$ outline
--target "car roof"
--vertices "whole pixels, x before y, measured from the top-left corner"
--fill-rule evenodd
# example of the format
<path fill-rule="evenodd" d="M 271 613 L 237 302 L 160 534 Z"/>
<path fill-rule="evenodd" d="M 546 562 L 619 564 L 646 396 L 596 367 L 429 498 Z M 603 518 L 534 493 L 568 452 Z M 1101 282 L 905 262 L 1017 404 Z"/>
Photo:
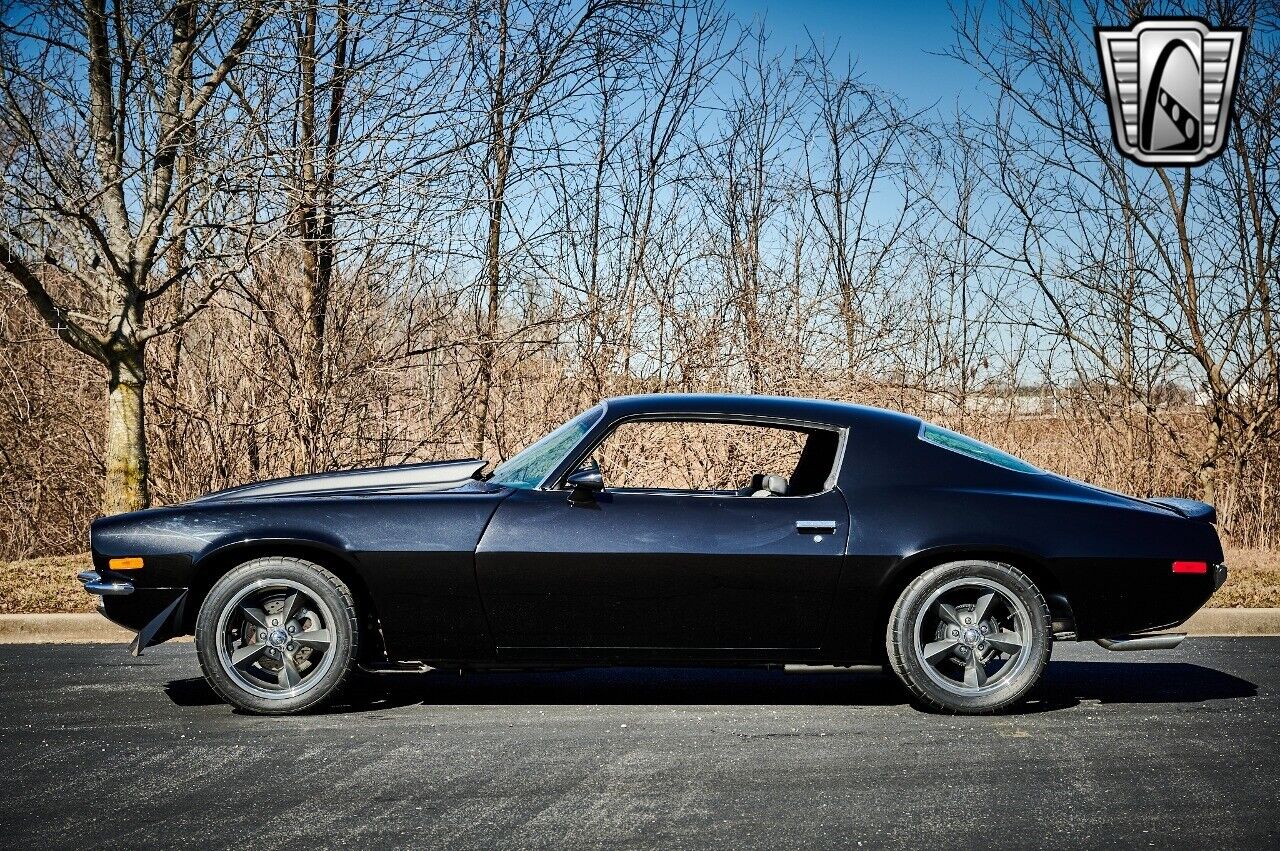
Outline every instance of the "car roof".
<path fill-rule="evenodd" d="M 605 400 L 609 420 L 625 417 L 668 414 L 687 415 L 742 416 L 846 426 L 859 424 L 888 426 L 919 424 L 917 418 L 896 411 L 858 404 L 798 397 L 734 394 L 686 394 L 634 394 Z"/>

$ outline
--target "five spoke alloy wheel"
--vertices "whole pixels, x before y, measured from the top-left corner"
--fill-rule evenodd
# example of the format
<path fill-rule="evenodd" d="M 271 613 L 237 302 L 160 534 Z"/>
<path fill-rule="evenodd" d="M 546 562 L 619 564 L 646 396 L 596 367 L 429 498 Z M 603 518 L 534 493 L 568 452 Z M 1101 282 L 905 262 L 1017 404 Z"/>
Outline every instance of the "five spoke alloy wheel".
<path fill-rule="evenodd" d="M 323 680 L 323 674 L 333 662 L 332 640 L 328 625 L 333 622 L 333 616 L 325 604 L 315 599 L 298 582 L 282 580 L 260 580 L 241 590 L 221 612 L 217 630 L 219 660 L 225 670 L 244 690 L 264 698 L 273 699 L 300 695 Z"/>
<path fill-rule="evenodd" d="M 1027 576 L 1010 565 L 985 561 L 964 561 L 942 565 L 925 572 L 904 590 L 891 616 L 885 641 L 891 667 L 915 698 L 932 708 L 959 713 L 995 712 L 1021 699 L 1039 679 L 1048 660 L 1051 642 L 1049 612 L 1043 596 Z"/>
<path fill-rule="evenodd" d="M 207 680 L 219 695 L 242 710 L 265 714 L 285 714 L 304 711 L 332 698 L 345 683 L 355 665 L 358 630 L 354 604 L 349 588 L 336 576 L 321 566 L 297 558 L 260 558 L 235 568 L 214 585 L 200 610 L 196 632 L 197 651 Z"/>

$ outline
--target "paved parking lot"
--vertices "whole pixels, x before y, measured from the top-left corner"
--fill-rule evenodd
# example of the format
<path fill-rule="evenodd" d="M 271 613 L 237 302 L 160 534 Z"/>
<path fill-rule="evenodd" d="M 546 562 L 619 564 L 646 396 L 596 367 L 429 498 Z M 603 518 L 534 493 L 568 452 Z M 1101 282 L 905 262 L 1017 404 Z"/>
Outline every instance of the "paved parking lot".
<path fill-rule="evenodd" d="M 0 766 L 6 789 L 0 800 L 0 842 L 9 847 L 221 847 L 311 849 L 350 845 L 431 848 L 872 848 L 888 846 L 970 848 L 1268 848 L 1280 845 L 1280 638 L 1202 639 L 1165 652 L 1113 654 L 1091 645 L 1060 645 L 1037 698 L 1018 715 L 960 719 L 922 713 L 906 704 L 893 681 L 878 671 L 800 673 L 720 669 L 595 669 L 555 673 L 430 674 L 398 677 L 326 715 L 272 720 L 238 715 L 217 702 L 200 678 L 192 645 L 161 646 L 134 660 L 118 646 L 0 646 Z"/>

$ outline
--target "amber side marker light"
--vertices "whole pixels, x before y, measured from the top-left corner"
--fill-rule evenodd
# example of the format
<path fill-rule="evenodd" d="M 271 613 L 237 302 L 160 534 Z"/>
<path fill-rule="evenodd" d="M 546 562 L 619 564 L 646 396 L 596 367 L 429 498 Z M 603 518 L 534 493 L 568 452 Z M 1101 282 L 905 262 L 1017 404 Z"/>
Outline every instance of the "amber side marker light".
<path fill-rule="evenodd" d="M 124 558 L 113 558 L 108 561 L 108 568 L 112 570 L 132 570 L 141 569 L 144 565 L 142 557 L 126 557 Z"/>
<path fill-rule="evenodd" d="M 1195 574 L 1205 574 L 1209 571 L 1207 562 L 1199 561 L 1174 561 L 1172 564 L 1172 573 Z"/>

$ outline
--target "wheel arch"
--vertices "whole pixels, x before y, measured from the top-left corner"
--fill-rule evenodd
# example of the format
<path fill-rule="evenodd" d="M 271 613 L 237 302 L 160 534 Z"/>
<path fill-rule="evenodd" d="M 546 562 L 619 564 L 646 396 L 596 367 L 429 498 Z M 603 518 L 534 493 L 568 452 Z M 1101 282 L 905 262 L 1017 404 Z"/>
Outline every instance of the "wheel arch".
<path fill-rule="evenodd" d="M 233 569 L 257 558 L 272 557 L 300 558 L 317 564 L 333 573 L 347 585 L 355 598 L 365 636 L 373 641 L 361 639 L 362 655 L 385 655 L 377 606 L 362 572 L 350 553 L 330 543 L 313 539 L 289 537 L 285 538 L 261 538 L 227 544 L 208 551 L 192 562 L 192 577 L 183 617 L 183 631 L 192 634 L 198 613 L 214 584 Z"/>
<path fill-rule="evenodd" d="M 1065 632 L 1074 631 L 1074 613 L 1064 585 L 1042 557 L 1030 552 L 1006 547 L 965 545 L 934 547 L 914 553 L 900 560 L 881 585 L 881 592 L 877 604 L 877 623 L 887 626 L 894 605 L 909 584 L 929 569 L 951 562 L 966 560 L 986 560 L 1004 563 L 1016 568 L 1026 574 L 1046 598 L 1054 623 L 1054 630 Z"/>

